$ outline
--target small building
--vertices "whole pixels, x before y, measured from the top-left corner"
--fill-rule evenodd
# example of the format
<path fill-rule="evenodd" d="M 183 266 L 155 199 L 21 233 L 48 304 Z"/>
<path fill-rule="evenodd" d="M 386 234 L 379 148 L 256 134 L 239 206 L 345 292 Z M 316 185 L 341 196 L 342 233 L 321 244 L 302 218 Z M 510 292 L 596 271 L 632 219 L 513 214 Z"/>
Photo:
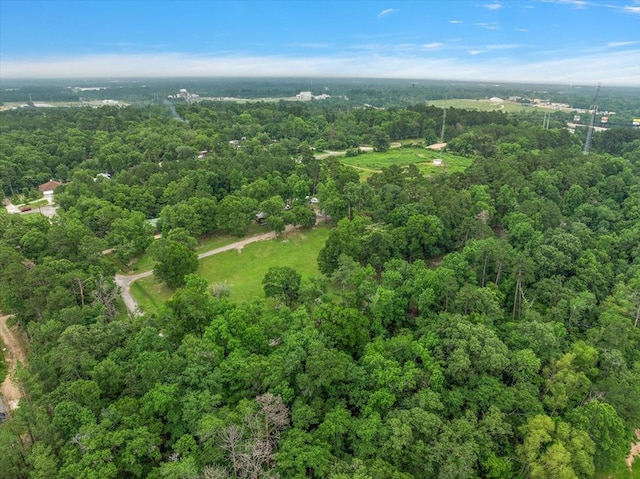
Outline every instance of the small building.
<path fill-rule="evenodd" d="M 55 180 L 51 180 L 39 186 L 39 191 L 45 196 L 49 195 L 53 195 L 54 190 L 59 186 L 63 185 L 62 184 L 61 182 L 53 181 Z"/>

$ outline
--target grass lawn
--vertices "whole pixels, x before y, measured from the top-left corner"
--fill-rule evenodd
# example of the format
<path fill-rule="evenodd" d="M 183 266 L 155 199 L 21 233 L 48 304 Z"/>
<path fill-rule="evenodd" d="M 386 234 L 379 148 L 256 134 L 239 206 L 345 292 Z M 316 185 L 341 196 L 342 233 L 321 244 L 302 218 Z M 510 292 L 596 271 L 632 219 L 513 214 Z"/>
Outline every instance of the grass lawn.
<path fill-rule="evenodd" d="M 410 164 L 415 164 L 423 174 L 428 175 L 440 172 L 462 172 L 472 163 L 472 159 L 463 157 L 449 153 L 420 148 L 400 148 L 398 149 L 392 149 L 385 152 L 374 152 L 364 153 L 354 157 L 345 157 L 341 158 L 341 162 L 347 165 L 353 166 L 361 172 L 361 177 L 366 180 L 372 173 L 381 171 L 381 169 L 390 167 L 392 165 L 406 166 Z M 441 159 L 443 164 L 440 167 L 433 164 L 433 159 Z"/>
<path fill-rule="evenodd" d="M 329 233 L 329 227 L 319 226 L 311 230 L 289 233 L 275 241 L 263 241 L 247 245 L 240 251 L 230 251 L 202 259 L 197 274 L 205 278 L 210 283 L 218 283 L 226 281 L 231 287 L 231 299 L 237 301 L 248 301 L 256 297 L 263 298 L 262 281 L 269 267 L 276 266 L 288 266 L 293 268 L 305 278 L 313 277 L 319 274 L 317 263 L 317 257 L 320 250 L 324 245 Z"/>
<path fill-rule="evenodd" d="M 119 273 L 124 274 L 132 274 L 151 270 L 155 267 L 155 262 L 148 254 L 143 254 L 136 262 L 129 267 L 113 255 L 109 255 L 109 259 L 114 263 Z M 201 238 L 195 252 L 200 253 L 230 244 L 242 239 L 238 237 L 229 235 L 215 236 Z M 248 228 L 245 237 L 266 233 L 265 228 L 253 223 Z"/>
<path fill-rule="evenodd" d="M 164 302 L 172 297 L 174 291 L 162 283 L 157 281 L 154 276 L 149 276 L 151 277 L 143 278 L 130 285 L 131 293 L 137 302 L 140 308 L 145 312 L 156 312 Z"/>
<path fill-rule="evenodd" d="M 329 233 L 329 227 L 319 226 L 311 230 L 289 233 L 277 240 L 261 241 L 247 245 L 239 252 L 234 250 L 201 259 L 197 273 L 211 284 L 225 282 L 231 286 L 231 299 L 238 302 L 248 301 L 254 298 L 264 298 L 262 280 L 270 266 L 289 266 L 295 268 L 305 279 L 319 274 L 316 258 L 320 250 L 324 245 Z M 153 276 L 136 281 L 131 288 L 132 294 L 144 312 L 155 312 L 173 294 L 173 290 L 156 281 Z M 217 245 L 210 245 L 207 249 L 214 249 Z M 232 238 L 233 240 L 223 244 L 234 242 L 238 238 Z"/>

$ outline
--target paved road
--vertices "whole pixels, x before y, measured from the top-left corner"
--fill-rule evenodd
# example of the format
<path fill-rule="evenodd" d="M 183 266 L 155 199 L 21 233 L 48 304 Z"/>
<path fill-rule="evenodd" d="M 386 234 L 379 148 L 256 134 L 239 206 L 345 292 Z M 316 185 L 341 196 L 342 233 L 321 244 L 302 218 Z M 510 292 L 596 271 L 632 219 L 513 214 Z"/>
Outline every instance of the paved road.
<path fill-rule="evenodd" d="M 136 316 L 142 314 L 137 303 L 133 297 L 130 288 L 132 283 L 142 278 L 148 277 L 152 275 L 154 271 L 147 271 L 133 275 L 126 275 L 116 274 L 115 279 L 115 283 L 121 288 L 121 295 L 129 313 Z M 210 250 L 202 253 L 198 255 L 198 259 L 200 259 L 224 252 L 234 250 L 241 250 L 245 245 L 256 242 L 275 238 L 275 232 L 269 232 L 263 234 L 246 238 L 228 245 Z M 289 224 L 285 231 L 288 232 L 296 229 Z"/>
<path fill-rule="evenodd" d="M 9 214 L 42 214 L 50 218 L 51 218 L 57 214 L 57 207 L 50 204 L 38 207 L 33 207 L 33 209 L 25 212 L 21 212 L 20 208 L 10 203 L 5 206 Z"/>

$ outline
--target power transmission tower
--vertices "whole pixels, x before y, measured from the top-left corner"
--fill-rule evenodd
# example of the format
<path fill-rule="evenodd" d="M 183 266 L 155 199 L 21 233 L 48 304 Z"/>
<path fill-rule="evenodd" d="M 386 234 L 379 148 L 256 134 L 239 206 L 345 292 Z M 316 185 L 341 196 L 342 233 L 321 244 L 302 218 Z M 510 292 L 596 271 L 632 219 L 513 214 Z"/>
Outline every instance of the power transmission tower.
<path fill-rule="evenodd" d="M 591 115 L 586 138 L 583 151 L 584 154 L 588 154 L 590 150 L 593 131 L 594 130 L 595 116 L 598 108 L 597 103 L 599 93 L 601 85 L 598 84 L 592 107 L 592 113 Z"/>
<path fill-rule="evenodd" d="M 446 107 L 443 107 L 443 116 L 441 134 L 441 138 L 440 142 L 443 143 L 444 143 L 445 126 L 446 116 Z"/>

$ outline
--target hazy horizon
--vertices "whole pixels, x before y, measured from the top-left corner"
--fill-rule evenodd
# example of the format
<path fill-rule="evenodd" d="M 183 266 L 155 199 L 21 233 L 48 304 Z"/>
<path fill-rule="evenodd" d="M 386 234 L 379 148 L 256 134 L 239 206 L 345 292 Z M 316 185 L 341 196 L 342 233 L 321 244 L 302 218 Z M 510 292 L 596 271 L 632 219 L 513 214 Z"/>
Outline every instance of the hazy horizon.
<path fill-rule="evenodd" d="M 640 86 L 640 0 L 623 0 L 614 4 L 584 0 L 530 0 L 519 2 L 482 1 L 430 2 L 272 2 L 268 1 L 208 2 L 42 2 L 3 0 L 0 4 L 0 79 L 155 78 L 266 78 L 364 78 L 591 85 Z"/>

